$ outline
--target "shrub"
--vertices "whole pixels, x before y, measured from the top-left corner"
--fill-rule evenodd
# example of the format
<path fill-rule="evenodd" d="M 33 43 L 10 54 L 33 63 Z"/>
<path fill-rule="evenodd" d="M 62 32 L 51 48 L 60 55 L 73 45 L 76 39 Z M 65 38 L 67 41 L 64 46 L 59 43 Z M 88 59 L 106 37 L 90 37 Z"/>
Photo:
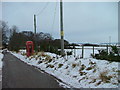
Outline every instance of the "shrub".
<path fill-rule="evenodd" d="M 115 46 L 111 46 L 112 48 L 112 50 L 114 54 L 118 54 L 118 50 L 119 51 L 117 47 Z"/>
<path fill-rule="evenodd" d="M 92 55 L 90 55 L 94 58 L 98 59 L 111 61 L 120 62 L 120 60 L 119 49 L 115 46 L 111 46 L 111 49 L 109 53 L 108 53 L 106 49 L 102 50 L 98 50 L 99 54 L 95 54 L 94 56 Z"/>
<path fill-rule="evenodd" d="M 59 63 L 58 68 L 60 68 L 64 65 L 62 64 L 60 64 Z"/>

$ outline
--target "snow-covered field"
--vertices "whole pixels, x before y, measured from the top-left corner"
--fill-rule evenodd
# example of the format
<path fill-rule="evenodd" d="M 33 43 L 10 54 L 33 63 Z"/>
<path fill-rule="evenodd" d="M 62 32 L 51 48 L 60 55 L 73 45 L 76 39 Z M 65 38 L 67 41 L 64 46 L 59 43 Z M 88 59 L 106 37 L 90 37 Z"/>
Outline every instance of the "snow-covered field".
<path fill-rule="evenodd" d="M 89 55 L 92 53 L 91 49 L 86 49 L 85 52 L 85 58 L 80 59 L 79 55 L 81 55 L 81 50 L 79 49 L 77 50 L 76 51 L 76 57 L 74 57 L 74 55 L 69 56 L 64 58 L 52 53 L 46 52 L 41 52 L 37 53 L 34 55 L 28 58 L 25 54 L 25 50 L 22 50 L 18 53 L 12 52 L 12 54 L 19 58 L 26 63 L 30 65 L 31 65 L 35 66 L 56 77 L 61 80 L 67 84 L 67 87 L 71 86 L 75 88 L 117 88 L 118 86 L 118 82 L 120 83 L 120 80 L 118 81 L 118 71 L 120 74 L 120 69 L 118 68 L 118 64 L 120 64 L 120 63 L 114 62 L 109 62 L 105 60 L 100 60 L 94 59 Z M 94 52 L 97 53 L 97 50 Z M 64 85 L 60 83 L 62 86 Z"/>

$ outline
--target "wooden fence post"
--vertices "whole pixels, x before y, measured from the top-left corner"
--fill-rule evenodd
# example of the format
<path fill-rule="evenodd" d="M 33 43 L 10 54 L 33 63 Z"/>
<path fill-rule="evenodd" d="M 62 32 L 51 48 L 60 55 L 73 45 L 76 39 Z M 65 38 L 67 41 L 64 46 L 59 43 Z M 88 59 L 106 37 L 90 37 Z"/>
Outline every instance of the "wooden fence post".
<path fill-rule="evenodd" d="M 82 59 L 84 56 L 84 46 L 82 46 Z"/>
<path fill-rule="evenodd" d="M 108 50 L 108 44 L 107 47 L 107 55 L 109 53 Z"/>
<path fill-rule="evenodd" d="M 76 56 L 76 52 L 75 45 L 74 46 L 74 58 Z"/>

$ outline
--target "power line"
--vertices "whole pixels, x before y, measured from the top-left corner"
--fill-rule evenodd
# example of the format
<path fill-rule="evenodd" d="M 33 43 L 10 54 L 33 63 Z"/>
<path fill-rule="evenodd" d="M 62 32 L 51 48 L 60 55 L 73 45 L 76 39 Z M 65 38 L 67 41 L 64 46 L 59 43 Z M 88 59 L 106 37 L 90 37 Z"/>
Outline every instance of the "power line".
<path fill-rule="evenodd" d="M 43 12 L 47 7 L 49 3 L 48 1 L 41 10 L 36 14 L 33 15 L 37 16 L 43 13 Z M 36 24 L 36 26 L 37 26 L 37 25 Z"/>
<path fill-rule="evenodd" d="M 59 3 L 56 2 L 54 13 L 53 19 L 52 28 L 50 29 L 54 30 L 55 18 L 56 17 L 57 5 Z"/>
<path fill-rule="evenodd" d="M 43 8 L 42 7 L 41 11 L 36 14 L 37 16 L 41 14 L 47 7 L 49 3 L 48 1 Z"/>

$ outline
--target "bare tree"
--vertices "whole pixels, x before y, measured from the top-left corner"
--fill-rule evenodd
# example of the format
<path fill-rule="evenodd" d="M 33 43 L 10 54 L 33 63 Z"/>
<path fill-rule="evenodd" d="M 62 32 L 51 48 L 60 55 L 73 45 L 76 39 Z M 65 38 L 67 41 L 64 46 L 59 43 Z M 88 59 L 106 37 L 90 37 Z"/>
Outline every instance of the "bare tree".
<path fill-rule="evenodd" d="M 2 21 L 0 21 L 1 26 L 0 24 L 0 30 L 2 33 L 2 44 L 5 48 L 7 46 L 8 42 L 7 32 L 9 31 L 9 28 L 6 22 Z"/>

